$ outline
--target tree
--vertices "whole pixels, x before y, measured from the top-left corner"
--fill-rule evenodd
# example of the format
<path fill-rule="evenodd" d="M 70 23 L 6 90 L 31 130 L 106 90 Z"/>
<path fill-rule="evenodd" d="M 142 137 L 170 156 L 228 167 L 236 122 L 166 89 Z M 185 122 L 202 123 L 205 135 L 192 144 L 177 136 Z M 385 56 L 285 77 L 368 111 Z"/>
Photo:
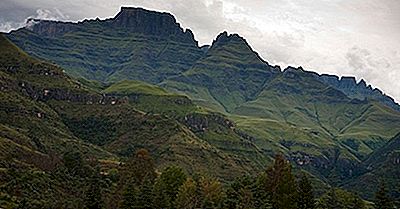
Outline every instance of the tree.
<path fill-rule="evenodd" d="M 253 191 L 254 183 L 254 179 L 250 177 L 246 176 L 240 178 L 238 178 L 231 184 L 227 191 L 227 198 L 225 204 L 225 208 L 232 209 L 245 209 L 255 208 L 255 199 Z"/>
<path fill-rule="evenodd" d="M 175 208 L 186 209 L 193 209 L 198 207 L 199 203 L 199 194 L 196 182 L 191 178 L 188 178 L 179 189 L 175 202 Z"/>
<path fill-rule="evenodd" d="M 82 177 L 90 175 L 91 170 L 84 159 L 81 153 L 77 151 L 67 151 L 63 156 L 63 160 L 65 167 L 66 167 L 69 174 L 74 175 L 80 176 Z"/>
<path fill-rule="evenodd" d="M 297 209 L 297 187 L 295 179 L 291 172 L 291 166 L 289 162 L 285 158 L 282 154 L 276 155 L 274 165 L 268 168 L 266 172 L 266 185 L 267 189 L 270 193 L 271 197 L 272 207 L 278 209 Z"/>
<path fill-rule="evenodd" d="M 200 189 L 201 204 L 201 208 L 222 208 L 225 200 L 225 194 L 223 190 L 222 184 L 217 180 L 213 178 L 201 177 L 198 184 L 199 185 L 201 190 Z"/>
<path fill-rule="evenodd" d="M 101 186 L 100 171 L 101 170 L 97 167 L 94 171 L 90 179 L 89 180 L 89 187 L 85 194 L 85 208 L 88 209 L 99 209 L 103 208 L 104 202 L 102 201 L 102 197 L 101 190 L 102 192 Z"/>
<path fill-rule="evenodd" d="M 339 199 L 336 192 L 334 188 L 333 188 L 326 194 L 326 198 L 325 207 L 329 209 L 340 209 L 344 208 L 344 207 L 341 200 L 339 200 Z"/>
<path fill-rule="evenodd" d="M 314 209 L 315 207 L 315 202 L 312 185 L 311 184 L 308 178 L 305 174 L 303 174 L 298 184 L 298 190 L 299 194 L 298 196 L 297 205 L 299 209 Z"/>
<path fill-rule="evenodd" d="M 270 184 L 267 182 L 269 181 L 265 172 L 262 172 L 258 177 L 255 182 L 255 184 L 252 188 L 252 189 L 254 196 L 254 207 L 257 208 L 264 209 L 268 209 L 272 208 L 271 197 L 271 192 L 270 190 L 266 185 Z"/>
<path fill-rule="evenodd" d="M 119 208 L 124 209 L 128 209 L 133 208 L 134 204 L 135 206 L 137 201 L 136 198 L 138 196 L 136 186 L 131 180 L 131 182 L 127 182 L 127 184 L 124 189 L 122 193 L 122 200 Z"/>
<path fill-rule="evenodd" d="M 125 166 L 125 178 L 128 178 L 132 180 L 134 184 L 139 185 L 143 184 L 144 180 L 153 181 L 153 183 L 157 176 L 155 169 L 155 165 L 153 160 L 149 153 L 146 149 L 141 149 L 136 152 L 134 156 L 129 159 Z"/>
<path fill-rule="evenodd" d="M 354 194 L 348 207 L 346 208 L 353 209 L 362 209 L 366 208 L 366 206 L 364 202 L 359 196 Z"/>
<path fill-rule="evenodd" d="M 157 175 L 155 171 L 155 166 L 153 161 L 148 151 L 144 149 L 139 149 L 136 153 L 125 165 L 124 177 L 120 180 L 120 184 L 123 185 L 123 191 L 122 195 L 121 208 L 141 208 L 145 209 L 149 208 L 153 208 L 154 198 L 153 188 L 155 179 Z"/>
<path fill-rule="evenodd" d="M 393 204 L 389 197 L 387 195 L 385 184 L 386 183 L 382 182 L 378 191 L 376 192 L 375 197 L 374 206 L 376 209 L 380 209 L 393 208 Z"/>
<path fill-rule="evenodd" d="M 174 202 L 178 193 L 180 187 L 186 180 L 186 175 L 182 169 L 182 168 L 174 166 L 165 169 L 159 177 L 157 178 L 154 189 L 155 199 L 155 208 L 169 208 L 173 207 Z"/>

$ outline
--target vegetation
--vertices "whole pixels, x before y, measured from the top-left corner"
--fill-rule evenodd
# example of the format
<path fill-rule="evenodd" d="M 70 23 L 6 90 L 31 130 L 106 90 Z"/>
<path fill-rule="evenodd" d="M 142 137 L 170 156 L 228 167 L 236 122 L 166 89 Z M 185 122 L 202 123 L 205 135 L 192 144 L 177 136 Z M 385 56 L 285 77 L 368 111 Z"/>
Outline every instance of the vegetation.
<path fill-rule="evenodd" d="M 88 21 L 74 25 L 76 30 L 49 38 L 26 29 L 22 29 L 7 35 L 15 43 L 26 50 L 33 58 L 1 35 L 0 44 L 0 208 L 285 208 L 366 208 L 372 205 L 360 197 L 373 201 L 376 208 L 388 208 L 400 198 L 398 183 L 400 155 L 400 113 L 378 100 L 372 100 L 358 92 L 355 100 L 346 89 L 339 89 L 322 81 L 315 73 L 305 71 L 301 68 L 289 68 L 281 72 L 279 67 L 270 66 L 255 53 L 243 37 L 221 33 L 211 47 L 200 49 L 194 40 L 179 42 L 173 37 L 159 37 L 128 30 L 109 28 L 105 21 Z M 375 192 L 373 187 L 379 184 L 380 178 L 388 182 L 387 186 Z M 41 61 L 37 58 L 49 60 L 63 67 Z"/>

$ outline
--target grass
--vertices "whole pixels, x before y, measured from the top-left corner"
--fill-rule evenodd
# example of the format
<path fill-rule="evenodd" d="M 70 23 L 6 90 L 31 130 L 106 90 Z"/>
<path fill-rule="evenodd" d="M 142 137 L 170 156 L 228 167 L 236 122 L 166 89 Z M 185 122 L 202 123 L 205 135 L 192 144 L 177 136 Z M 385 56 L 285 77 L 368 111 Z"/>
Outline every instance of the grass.
<path fill-rule="evenodd" d="M 166 96 L 173 96 L 174 94 L 168 92 L 164 89 L 160 87 L 143 82 L 142 81 L 124 80 L 125 81 L 118 82 L 114 84 L 113 84 L 104 90 L 103 92 L 109 94 L 120 94 L 124 95 L 137 94 L 149 95 Z"/>

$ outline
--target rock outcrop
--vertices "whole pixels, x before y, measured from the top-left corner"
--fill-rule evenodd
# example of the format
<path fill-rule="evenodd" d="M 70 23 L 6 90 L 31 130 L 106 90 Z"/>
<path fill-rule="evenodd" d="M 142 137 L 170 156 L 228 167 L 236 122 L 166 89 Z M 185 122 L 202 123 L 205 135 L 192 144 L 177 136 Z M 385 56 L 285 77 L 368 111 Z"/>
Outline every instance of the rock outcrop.
<path fill-rule="evenodd" d="M 163 38 L 171 38 L 177 41 L 189 43 L 198 43 L 194 38 L 193 32 L 189 29 L 184 30 L 176 20 L 174 16 L 169 13 L 163 13 L 147 10 L 142 8 L 126 7 L 122 7 L 119 13 L 113 18 L 102 20 L 98 19 L 90 20 L 83 20 L 85 21 L 75 23 L 71 22 L 63 22 L 48 20 L 32 19 L 28 19 L 26 28 L 40 35 L 49 36 L 51 37 L 64 35 L 69 32 L 84 30 L 86 29 L 84 27 L 96 26 L 120 29 L 133 33 L 137 33 L 146 35 L 157 36 Z"/>
<path fill-rule="evenodd" d="M 349 98 L 361 100 L 374 100 L 386 105 L 390 107 L 395 110 L 400 111 L 400 105 L 395 102 L 394 99 L 386 95 L 380 90 L 376 88 L 374 90 L 369 84 L 368 87 L 366 83 L 363 79 L 357 83 L 355 77 L 344 76 L 340 78 L 335 75 L 321 74 L 323 75 L 318 76 L 321 81 L 341 91 L 349 97 Z"/>

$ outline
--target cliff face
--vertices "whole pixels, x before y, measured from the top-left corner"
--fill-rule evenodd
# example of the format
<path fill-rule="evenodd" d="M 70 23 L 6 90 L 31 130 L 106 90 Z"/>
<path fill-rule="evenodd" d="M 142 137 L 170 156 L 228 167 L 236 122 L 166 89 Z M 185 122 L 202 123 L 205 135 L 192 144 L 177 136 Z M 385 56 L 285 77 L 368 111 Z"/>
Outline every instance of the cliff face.
<path fill-rule="evenodd" d="M 335 75 L 330 75 L 324 74 L 319 76 L 320 80 L 334 88 L 338 89 L 348 96 L 349 98 L 363 100 L 374 100 L 384 104 L 390 107 L 395 110 L 400 111 L 400 107 L 394 100 L 394 99 L 386 95 L 380 90 L 376 88 L 374 90 L 369 84 L 368 87 L 364 79 L 357 83 L 355 77 L 350 77 L 344 76 L 340 78 Z"/>
<path fill-rule="evenodd" d="M 65 69 L 68 74 L 78 77 L 84 77 L 90 80 L 98 80 L 108 82 L 113 82 L 123 80 L 140 80 L 155 84 L 160 82 L 167 77 L 176 75 L 188 69 L 199 59 L 204 55 L 203 50 L 199 48 L 198 44 L 190 30 L 182 28 L 173 15 L 137 8 L 123 7 L 115 17 L 103 20 L 98 19 L 81 21 L 76 23 L 29 19 L 26 27 L 13 32 L 7 36 L 17 45 L 29 54 L 42 59 L 53 61 Z"/>
<path fill-rule="evenodd" d="M 105 28 L 102 31 L 112 28 L 119 30 L 123 30 L 130 33 L 135 33 L 166 38 L 171 38 L 177 41 L 189 43 L 197 43 L 191 30 L 189 29 L 184 30 L 176 20 L 174 16 L 168 13 L 161 13 L 147 10 L 140 8 L 122 7 L 119 13 L 114 18 L 103 20 L 96 19 L 94 20 L 85 20 L 82 22 L 74 23 L 35 19 L 28 19 L 27 24 L 27 28 L 37 34 L 50 37 L 61 36 L 67 33 L 84 30 L 91 26 L 99 26 Z"/>
<path fill-rule="evenodd" d="M 193 34 L 191 30 L 187 29 L 184 31 L 176 20 L 174 16 L 168 13 L 161 13 L 147 10 L 140 8 L 122 7 L 121 10 L 114 18 L 107 21 L 111 26 L 119 28 L 124 28 L 133 32 L 138 33 L 149 35 L 166 37 L 173 36 L 177 40 L 185 42 L 195 42 Z"/>

